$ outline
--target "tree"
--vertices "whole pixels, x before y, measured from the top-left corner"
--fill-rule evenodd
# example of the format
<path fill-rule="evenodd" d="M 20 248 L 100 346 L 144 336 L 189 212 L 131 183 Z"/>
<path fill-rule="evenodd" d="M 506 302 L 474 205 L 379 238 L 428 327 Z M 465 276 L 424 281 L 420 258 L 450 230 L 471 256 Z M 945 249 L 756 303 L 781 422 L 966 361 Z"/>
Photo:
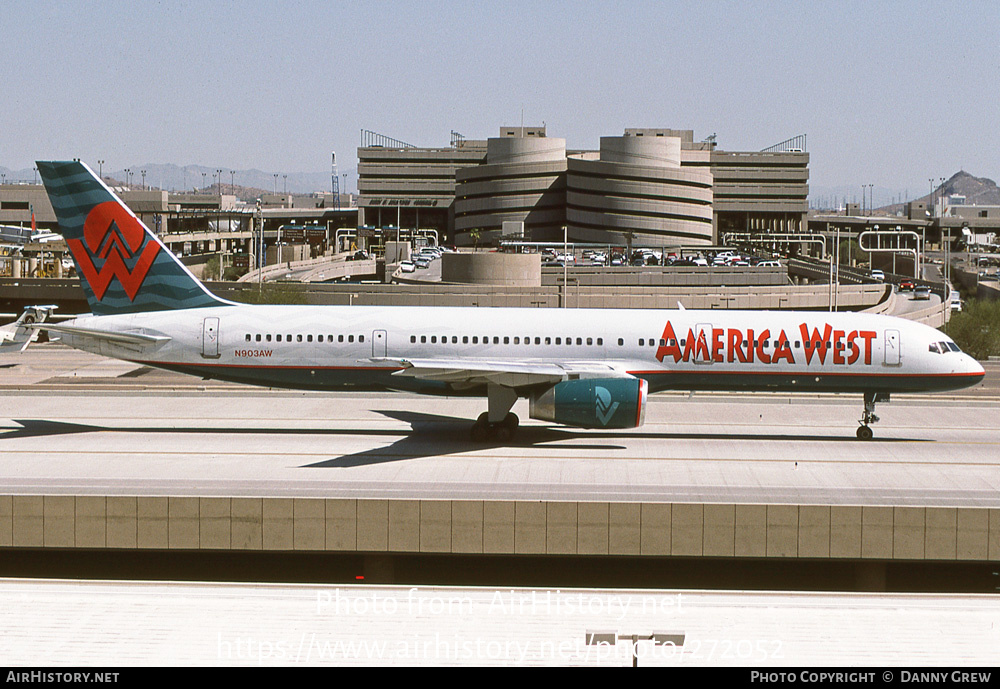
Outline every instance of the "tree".
<path fill-rule="evenodd" d="M 1000 302 L 996 301 L 970 299 L 961 312 L 953 313 L 949 322 L 943 330 L 949 335 L 964 352 L 979 360 L 985 360 L 989 357 L 1000 355 Z"/>

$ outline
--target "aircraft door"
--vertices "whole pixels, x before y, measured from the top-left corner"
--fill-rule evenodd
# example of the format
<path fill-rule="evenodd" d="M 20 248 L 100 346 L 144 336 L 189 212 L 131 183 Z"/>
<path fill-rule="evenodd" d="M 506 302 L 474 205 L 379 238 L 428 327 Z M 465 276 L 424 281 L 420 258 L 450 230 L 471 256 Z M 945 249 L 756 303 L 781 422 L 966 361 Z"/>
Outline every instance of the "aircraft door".
<path fill-rule="evenodd" d="M 387 331 L 383 330 L 374 330 L 372 336 L 372 357 L 387 357 Z"/>
<path fill-rule="evenodd" d="M 202 354 L 203 358 L 220 358 L 219 345 L 219 318 L 215 317 L 204 318 L 203 325 L 203 344 Z"/>
<path fill-rule="evenodd" d="M 886 330 L 884 338 L 884 365 L 889 366 L 899 366 L 901 363 L 901 357 L 899 331 L 895 330 Z"/>

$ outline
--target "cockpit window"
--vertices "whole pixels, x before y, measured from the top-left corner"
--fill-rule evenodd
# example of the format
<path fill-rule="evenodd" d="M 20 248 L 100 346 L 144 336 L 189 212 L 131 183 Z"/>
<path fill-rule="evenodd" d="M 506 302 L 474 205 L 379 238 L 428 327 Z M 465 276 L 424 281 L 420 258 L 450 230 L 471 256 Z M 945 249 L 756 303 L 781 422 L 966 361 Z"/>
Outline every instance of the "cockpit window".
<path fill-rule="evenodd" d="M 961 352 L 961 349 L 953 342 L 938 342 L 929 344 L 929 351 L 937 353 L 949 353 L 950 351 L 957 352 Z"/>

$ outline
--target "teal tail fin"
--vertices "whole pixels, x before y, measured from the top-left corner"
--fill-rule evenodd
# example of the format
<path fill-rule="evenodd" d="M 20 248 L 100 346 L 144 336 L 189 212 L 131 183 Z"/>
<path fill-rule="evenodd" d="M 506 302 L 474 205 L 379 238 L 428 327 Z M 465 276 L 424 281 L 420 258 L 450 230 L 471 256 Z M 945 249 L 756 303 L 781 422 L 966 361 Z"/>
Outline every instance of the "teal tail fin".
<path fill-rule="evenodd" d="M 79 161 L 37 162 L 38 169 L 59 223 L 59 229 L 72 255 L 92 312 L 96 315 L 105 315 L 226 305 L 231 303 L 212 295 L 169 250 L 93 172 L 89 167 Z"/>

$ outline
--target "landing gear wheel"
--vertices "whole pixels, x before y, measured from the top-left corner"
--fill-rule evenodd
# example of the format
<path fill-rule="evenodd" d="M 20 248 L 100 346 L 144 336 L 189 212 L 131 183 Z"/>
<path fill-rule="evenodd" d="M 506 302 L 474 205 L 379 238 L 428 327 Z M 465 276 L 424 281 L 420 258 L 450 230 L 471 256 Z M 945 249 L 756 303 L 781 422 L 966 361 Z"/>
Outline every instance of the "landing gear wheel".
<path fill-rule="evenodd" d="M 873 432 L 871 428 L 867 426 L 863 425 L 857 429 L 857 435 L 858 439 L 867 441 L 873 439 Z"/>
<path fill-rule="evenodd" d="M 500 423 L 489 423 L 488 418 L 488 412 L 483 412 L 472 426 L 470 435 L 472 440 L 478 443 L 495 440 L 501 443 L 505 443 L 511 440 L 515 434 L 519 424 L 519 419 L 514 413 L 508 413 Z"/>
<path fill-rule="evenodd" d="M 471 435 L 471 441 L 479 443 L 484 442 L 490 438 L 490 429 L 489 424 L 480 419 L 473 424 L 470 435 Z"/>

